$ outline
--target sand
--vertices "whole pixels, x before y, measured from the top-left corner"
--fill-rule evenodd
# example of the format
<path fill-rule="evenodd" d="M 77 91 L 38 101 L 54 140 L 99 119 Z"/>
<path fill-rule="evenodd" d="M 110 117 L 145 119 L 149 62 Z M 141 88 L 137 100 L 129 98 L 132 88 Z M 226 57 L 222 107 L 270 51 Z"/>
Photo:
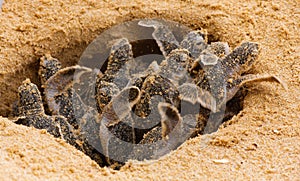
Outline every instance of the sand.
<path fill-rule="evenodd" d="M 252 179 L 267 180 L 300 180 L 300 53 L 300 3 L 292 0 L 282 1 L 259 1 L 251 0 L 247 1 L 221 0 L 197 1 L 193 0 L 181 1 L 155 1 L 151 0 L 121 1 L 99 1 L 87 0 L 78 2 L 69 0 L 64 1 L 52 0 L 24 0 L 20 1 L 6 0 L 3 4 L 0 21 L 0 116 L 0 180 L 55 180 L 59 178 L 65 180 L 170 180 L 197 180 L 201 179 L 206 180 L 218 179 L 225 180 L 248 180 Z M 252 41 L 259 42 L 262 48 L 259 58 L 250 73 L 266 73 L 276 75 L 286 82 L 288 90 L 283 89 L 279 84 L 266 82 L 247 85 L 249 92 L 245 99 L 243 110 L 220 128 L 215 134 L 199 136 L 188 141 L 176 150 L 156 161 L 146 161 L 142 162 L 130 161 L 119 171 L 115 171 L 108 168 L 100 168 L 96 163 L 79 151 L 64 142 L 49 135 L 45 131 L 14 124 L 11 114 L 11 107 L 17 96 L 17 88 L 25 78 L 29 78 L 37 85 L 38 58 L 46 53 L 50 53 L 61 60 L 64 66 L 76 64 L 81 54 L 90 42 L 99 34 L 113 25 L 126 21 L 138 18 L 154 18 L 152 17 L 168 19 L 179 22 L 194 29 L 204 28 L 208 31 L 211 40 L 227 41 L 231 47 L 237 46 L 243 41 Z"/>

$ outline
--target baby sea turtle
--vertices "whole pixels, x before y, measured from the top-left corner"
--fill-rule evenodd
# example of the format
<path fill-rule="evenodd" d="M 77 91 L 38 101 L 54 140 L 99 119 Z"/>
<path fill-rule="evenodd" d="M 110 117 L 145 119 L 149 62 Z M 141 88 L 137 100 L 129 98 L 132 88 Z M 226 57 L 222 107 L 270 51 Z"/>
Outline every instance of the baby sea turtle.
<path fill-rule="evenodd" d="M 89 156 L 102 166 L 111 165 L 118 167 L 129 159 L 156 159 L 176 148 L 187 139 L 198 134 L 210 133 L 216 131 L 224 116 L 224 110 L 228 114 L 236 111 L 230 106 L 226 106 L 244 84 L 249 82 L 266 81 L 274 81 L 284 85 L 280 79 L 273 75 L 265 74 L 261 75 L 245 74 L 251 67 L 259 54 L 259 44 L 252 42 L 245 42 L 231 52 L 227 42 L 215 42 L 208 44 L 206 34 L 200 31 L 191 31 L 179 43 L 168 27 L 158 20 L 142 20 L 137 24 L 146 28 L 154 28 L 152 35 L 165 59 L 160 64 L 153 59 L 151 64 L 143 70 L 134 70 L 137 64 L 132 49 L 132 45 L 127 38 L 116 39 L 111 48 L 106 69 L 102 71 L 77 65 L 63 68 L 58 60 L 48 55 L 41 58 L 39 73 L 42 95 L 35 84 L 26 79 L 19 88 L 18 118 L 17 123 L 41 129 L 45 129 L 51 134 L 64 140 Z M 96 99 L 96 107 L 91 103 Z"/>

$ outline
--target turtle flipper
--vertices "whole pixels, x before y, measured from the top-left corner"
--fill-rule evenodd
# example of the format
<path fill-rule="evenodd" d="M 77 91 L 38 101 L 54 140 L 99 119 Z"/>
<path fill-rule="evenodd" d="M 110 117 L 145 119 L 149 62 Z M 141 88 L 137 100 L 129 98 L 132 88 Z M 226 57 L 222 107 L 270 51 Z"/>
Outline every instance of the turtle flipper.
<path fill-rule="evenodd" d="M 236 79 L 230 79 L 228 80 L 227 89 L 226 102 L 230 100 L 244 84 L 251 82 L 262 82 L 266 81 L 271 82 L 275 82 L 280 83 L 283 87 L 283 88 L 287 90 L 287 86 L 281 79 L 274 75 L 264 74 L 246 74 L 248 75 L 244 75 Z"/>
<path fill-rule="evenodd" d="M 135 133 L 134 128 L 133 121 L 129 114 L 131 110 L 135 103 L 139 100 L 140 94 L 139 88 L 133 86 L 124 89 L 117 95 L 113 98 L 109 104 L 104 108 L 101 116 L 100 117 L 100 126 L 99 135 L 104 155 L 107 157 L 107 162 L 111 164 L 113 163 L 118 165 L 118 164 L 126 162 L 129 154 L 132 148 L 132 144 L 135 143 Z"/>
<path fill-rule="evenodd" d="M 97 107 L 100 113 L 103 111 L 103 110 L 109 103 L 112 99 L 114 95 L 117 95 L 120 91 L 118 87 L 113 83 L 108 82 L 104 81 L 100 81 L 98 85 L 96 85 L 97 87 L 96 91 L 96 95 Z"/>
<path fill-rule="evenodd" d="M 59 115 L 60 113 L 59 114 L 61 108 L 55 97 L 63 93 L 67 93 L 69 89 L 73 87 L 74 83 L 79 80 L 81 75 L 87 72 L 92 72 L 92 70 L 88 68 L 76 65 L 71 67 L 65 68 L 60 70 L 54 75 L 47 80 L 45 84 L 45 93 L 46 101 L 48 105 L 49 109 L 52 113 L 52 114 Z"/>
<path fill-rule="evenodd" d="M 187 101 L 193 104 L 196 104 L 194 103 L 198 102 L 199 93 L 199 89 L 195 84 L 189 83 L 185 83 L 181 85 L 178 88 L 178 90 L 180 94 L 180 98 L 185 101 Z"/>
<path fill-rule="evenodd" d="M 194 59 L 198 58 L 200 54 L 203 50 L 207 48 L 207 44 L 205 40 L 205 34 L 200 31 L 191 31 L 186 35 L 180 44 L 181 48 L 187 49 L 190 53 L 191 55 Z"/>
<path fill-rule="evenodd" d="M 41 84 L 44 85 L 47 80 L 61 69 L 61 62 L 57 59 L 50 56 L 52 55 L 47 54 L 46 55 L 40 58 L 40 65 L 38 73 L 40 78 Z"/>
<path fill-rule="evenodd" d="M 226 75 L 230 76 L 234 74 L 236 74 L 240 75 L 248 70 L 256 59 L 259 53 L 259 45 L 258 43 L 250 42 L 244 42 L 230 53 L 222 59 L 221 58 L 222 69 L 226 74 Z"/>
<path fill-rule="evenodd" d="M 178 85 L 182 82 L 185 81 L 192 81 L 189 72 L 190 67 L 192 64 L 193 60 L 189 55 L 188 51 L 183 49 L 177 49 L 173 51 L 172 51 L 164 61 L 160 64 L 161 68 L 159 74 L 169 79 L 173 84 L 177 86 Z"/>
<path fill-rule="evenodd" d="M 107 68 L 105 72 L 105 74 L 110 74 L 115 75 L 115 73 L 119 71 L 128 61 L 132 61 L 133 57 L 132 47 L 128 39 L 124 38 L 120 38 L 122 39 L 117 39 L 114 43 L 110 51 L 110 54 L 108 58 L 108 63 Z"/>
<path fill-rule="evenodd" d="M 107 67 L 103 75 L 98 76 L 96 80 L 96 89 L 95 93 L 99 112 L 101 112 L 104 108 L 112 99 L 114 95 L 118 94 L 120 90 L 127 86 L 130 82 L 130 78 L 131 74 L 130 74 L 129 70 L 134 63 L 133 53 L 132 51 L 132 47 L 130 43 L 127 38 L 123 38 L 115 41 L 111 49 L 107 64 Z"/>
<path fill-rule="evenodd" d="M 221 58 L 229 54 L 230 52 L 229 53 L 230 49 L 229 46 L 227 42 L 212 42 L 208 47 L 206 51 L 208 51 L 216 55 Z"/>
<path fill-rule="evenodd" d="M 64 139 L 70 143 L 73 138 L 72 130 L 71 126 L 67 122 L 65 117 L 59 116 L 49 116 L 44 113 L 44 110 L 41 95 L 36 85 L 32 83 L 27 78 L 19 88 L 19 112 L 20 116 L 15 123 L 24 125 L 28 126 L 32 126 L 38 129 L 46 129 L 48 133 L 52 134 L 53 136 L 58 137 Z"/>
<path fill-rule="evenodd" d="M 103 110 L 102 114 L 99 119 L 100 125 L 99 131 L 99 135 L 101 146 L 103 150 L 103 154 L 107 157 L 107 163 L 119 165 L 127 161 L 127 157 L 132 149 L 132 144 L 135 143 L 135 135 L 133 119 L 131 118 L 131 114 L 129 114 L 134 104 L 136 103 L 140 96 L 140 91 L 137 87 L 133 86 L 124 89 L 113 98 L 110 102 Z"/>
<path fill-rule="evenodd" d="M 135 104 L 140 98 L 140 89 L 137 87 L 133 86 L 124 89 L 115 96 L 111 101 L 104 109 L 102 113 L 101 117 L 106 117 L 107 122 L 104 124 L 108 127 L 113 126 L 117 124 L 130 113 L 132 108 Z"/>
<path fill-rule="evenodd" d="M 177 108 L 168 103 L 160 102 L 158 106 L 159 113 L 161 117 L 161 125 L 156 126 L 144 134 L 143 138 L 138 144 L 134 146 L 130 156 L 131 159 L 143 160 L 146 159 L 156 159 L 168 153 L 176 148 L 180 145 L 181 141 L 180 136 L 181 138 L 181 124 L 182 118 L 178 112 Z"/>
<path fill-rule="evenodd" d="M 107 68 L 104 75 L 100 80 L 110 82 L 115 84 L 121 89 L 125 87 L 128 83 L 131 75 L 130 74 L 129 69 L 133 67 L 129 67 L 134 65 L 134 60 L 133 55 L 132 46 L 128 40 L 129 39 L 124 38 L 116 40 L 111 49 L 110 54 L 108 58 L 108 63 Z"/>
<path fill-rule="evenodd" d="M 200 87 L 199 92 L 197 102 L 201 104 L 200 105 L 212 111 L 213 112 L 219 111 L 217 109 L 217 101 L 215 97 L 208 91 L 204 89 L 201 89 Z"/>
<path fill-rule="evenodd" d="M 19 99 L 19 103 L 18 108 L 19 116 L 27 116 L 39 114 L 44 114 L 44 108 L 43 106 L 41 94 L 38 88 L 35 84 L 31 83 L 29 79 L 26 79 L 18 89 Z"/>
<path fill-rule="evenodd" d="M 154 32 L 152 34 L 153 37 L 156 41 L 163 55 L 166 57 L 169 55 L 172 50 L 179 48 L 180 45 L 179 44 L 172 32 L 170 31 L 168 27 L 157 21 L 153 20 L 142 20 L 137 23 L 141 26 L 148 27 L 152 27 L 154 28 Z"/>
<path fill-rule="evenodd" d="M 177 131 L 173 129 L 178 125 L 181 124 L 182 119 L 176 107 L 175 107 L 168 103 L 164 103 L 162 102 L 158 104 L 158 110 L 161 117 L 162 134 L 162 138 L 164 139 L 173 131 Z M 179 131 L 181 130 L 176 130 Z"/>

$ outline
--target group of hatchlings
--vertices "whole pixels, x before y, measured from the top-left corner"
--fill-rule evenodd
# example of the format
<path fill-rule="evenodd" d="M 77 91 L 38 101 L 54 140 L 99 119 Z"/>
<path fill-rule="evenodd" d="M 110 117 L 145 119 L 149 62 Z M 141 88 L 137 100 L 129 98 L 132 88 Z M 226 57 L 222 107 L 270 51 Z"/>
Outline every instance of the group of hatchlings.
<path fill-rule="evenodd" d="M 217 130 L 225 114 L 230 114 L 235 110 L 226 105 L 236 94 L 245 83 L 255 81 L 274 81 L 282 84 L 281 80 L 275 76 L 266 74 L 260 75 L 244 74 L 249 70 L 259 54 L 259 47 L 257 43 L 245 42 L 231 52 L 227 43 L 217 42 L 207 43 L 206 35 L 200 31 L 190 31 L 179 44 L 167 26 L 156 20 L 141 20 L 138 24 L 144 27 L 154 28 L 152 35 L 165 58 L 159 65 L 155 60 L 144 70 L 139 72 L 134 70 L 135 62 L 130 42 L 125 38 L 117 39 L 111 48 L 107 63 L 107 69 L 103 72 L 78 65 L 62 68 L 58 60 L 48 55 L 41 58 L 39 72 L 42 94 L 35 84 L 31 83 L 29 79 L 25 80 L 19 88 L 19 97 L 18 104 L 15 109 L 18 116 L 16 123 L 34 127 L 38 129 L 46 129 L 48 133 L 64 140 L 89 156 L 101 166 L 111 166 L 117 168 L 130 159 L 142 160 L 147 159 L 155 159 L 175 149 L 187 139 L 199 134 L 210 133 Z M 96 101 L 96 106 L 92 105 L 91 100 Z"/>

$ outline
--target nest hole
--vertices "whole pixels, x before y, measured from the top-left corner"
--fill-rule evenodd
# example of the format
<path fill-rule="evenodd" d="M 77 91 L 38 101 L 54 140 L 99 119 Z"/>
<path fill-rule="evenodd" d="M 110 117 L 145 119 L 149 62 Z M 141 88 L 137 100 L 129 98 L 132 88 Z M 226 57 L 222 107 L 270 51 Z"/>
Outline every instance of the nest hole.
<path fill-rule="evenodd" d="M 105 47 L 96 43 L 92 48 L 86 52 L 84 52 L 88 46 L 87 44 L 83 44 L 78 47 L 75 46 L 62 51 L 63 53 L 55 55 L 52 55 L 62 61 L 64 66 L 68 66 L 78 64 L 84 66 L 91 67 L 95 67 L 99 69 L 104 73 L 107 68 L 108 57 L 109 51 L 109 46 Z M 159 64 L 164 58 L 155 40 L 150 38 L 153 30 L 149 29 L 142 31 L 148 35 L 143 36 L 144 38 L 140 40 L 134 40 L 130 41 L 132 48 L 133 54 L 135 59 L 140 62 L 146 63 L 147 66 L 155 60 Z M 228 103 L 227 101 L 224 117 L 221 122 L 225 122 L 229 120 L 234 116 L 238 114 L 243 108 L 243 100 L 247 93 L 244 89 L 241 89 Z M 33 64 L 35 65 L 28 70 L 32 70 L 35 72 L 30 77 L 39 87 L 40 91 L 42 88 L 38 78 L 34 77 L 37 76 L 38 64 Z M 117 170 L 121 167 L 119 164 L 112 164 L 107 162 L 109 161 L 105 161 L 97 164 L 101 166 L 110 166 Z M 219 38 L 212 34 L 208 34 L 208 43 L 219 41 Z M 174 34 L 178 41 L 180 41 L 183 39 L 183 35 L 188 31 L 186 30 Z M 140 141 L 143 137 L 145 131 L 142 131 L 136 135 Z M 101 158 L 97 157 L 90 157 L 95 160 L 100 159 L 105 159 L 102 155 Z M 94 50 L 101 50 L 102 52 L 98 53 Z M 151 59 L 147 56 L 151 54 Z M 98 64 L 99 60 L 102 63 Z M 80 56 L 82 52 L 84 54 Z M 83 59 L 88 61 L 82 61 Z"/>

